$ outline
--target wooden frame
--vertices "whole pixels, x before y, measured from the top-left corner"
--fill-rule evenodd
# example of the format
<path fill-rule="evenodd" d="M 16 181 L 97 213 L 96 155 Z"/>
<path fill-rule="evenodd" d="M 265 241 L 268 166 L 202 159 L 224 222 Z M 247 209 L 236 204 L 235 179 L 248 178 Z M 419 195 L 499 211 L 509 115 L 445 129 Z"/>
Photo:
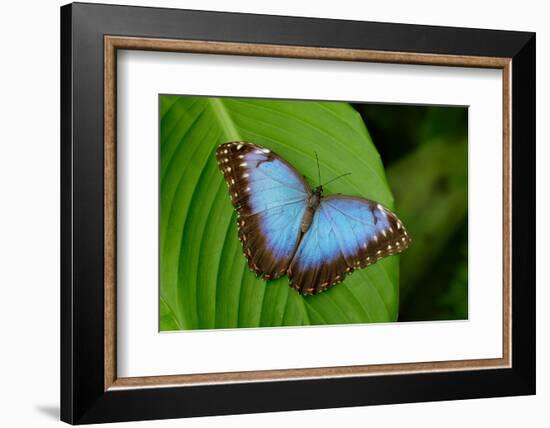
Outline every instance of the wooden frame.
<path fill-rule="evenodd" d="M 173 385 L 210 384 L 280 379 L 284 380 L 314 378 L 326 378 L 435 371 L 511 367 L 511 329 L 510 306 L 511 267 L 510 263 L 511 237 L 509 227 L 511 208 L 510 199 L 511 187 L 510 140 L 510 75 L 511 62 L 510 58 L 417 54 L 358 50 L 237 43 L 107 36 L 104 40 L 105 57 L 105 200 L 105 389 Z M 503 295 L 503 357 L 499 359 L 487 359 L 418 363 L 374 365 L 223 373 L 211 374 L 116 378 L 116 277 L 116 55 L 117 49 L 129 49 L 194 53 L 265 56 L 275 57 L 357 61 L 490 68 L 502 69 L 503 75 L 503 168 L 504 174 L 503 203 L 503 268 L 504 272 Z"/>
<path fill-rule="evenodd" d="M 62 8 L 62 192 L 65 197 L 62 209 L 62 420 L 78 423 L 307 408 L 534 393 L 534 256 L 534 223 L 519 217 L 534 217 L 534 159 L 526 154 L 534 153 L 534 34 L 383 24 L 186 11 L 173 11 L 116 6 L 74 4 Z M 503 358 L 494 359 L 281 370 L 212 374 L 117 378 L 116 369 L 116 49 L 126 49 L 416 64 L 495 68 L 503 71 L 503 269 Z M 298 407 L 289 396 L 288 379 L 304 394 L 312 388 L 350 388 L 357 391 L 376 385 L 387 391 L 377 395 L 372 392 L 361 397 L 335 396 L 318 401 L 307 401 Z M 361 40 L 373 40 L 364 34 L 379 36 L 391 30 L 393 39 L 369 46 L 354 47 L 354 38 L 315 41 L 329 28 L 344 28 L 355 31 Z M 274 401 L 246 406 L 246 400 L 263 388 L 275 388 L 285 392 Z M 278 25 L 309 28 L 293 40 L 277 40 Z M 222 28 L 230 21 L 241 20 L 244 27 L 239 37 L 226 37 L 213 28 Z M 176 34 L 162 30 L 170 23 L 198 22 L 205 26 Z M 214 409 L 199 400 L 203 394 L 234 397 Z M 107 28 L 101 18 L 106 15 L 130 16 L 119 28 Z M 76 58 L 73 53 L 84 43 L 94 44 L 93 53 Z M 417 47 L 414 36 L 425 35 L 441 44 Z M 162 400 L 168 411 L 163 412 L 151 406 L 141 406 L 147 399 Z M 93 83 L 97 87 L 102 81 L 103 97 L 92 95 L 83 85 Z M 264 25 L 260 40 L 250 38 L 245 29 Z M 83 216 L 82 205 L 101 215 L 91 223 Z M 397 378 L 417 392 L 408 394 L 395 390 Z M 139 28 L 138 23 L 145 15 L 155 21 L 152 29 Z M 520 151 L 511 142 L 521 131 L 524 150 Z M 87 358 L 83 350 L 90 347 L 103 358 Z M 100 238 L 89 236 L 84 228 L 102 232 Z M 477 47 L 477 39 L 482 36 L 490 48 Z M 91 127 L 94 135 L 84 139 L 80 133 Z M 87 108 L 97 121 L 81 116 Z M 80 247 L 84 242 L 91 243 L 93 251 Z M 80 157 L 85 153 L 93 155 L 90 162 Z M 179 407 L 177 403 L 182 397 L 189 405 Z M 523 209 L 512 211 L 518 200 Z M 452 383 L 456 387 L 452 392 L 444 389 Z M 101 308 L 102 318 L 91 312 Z M 84 271 L 91 272 L 91 277 L 82 278 Z M 93 303 L 82 299 L 94 295 Z M 95 125 L 103 122 L 102 133 Z M 523 295 L 516 292 L 520 282 Z M 219 25 L 205 25 L 215 20 Z"/>

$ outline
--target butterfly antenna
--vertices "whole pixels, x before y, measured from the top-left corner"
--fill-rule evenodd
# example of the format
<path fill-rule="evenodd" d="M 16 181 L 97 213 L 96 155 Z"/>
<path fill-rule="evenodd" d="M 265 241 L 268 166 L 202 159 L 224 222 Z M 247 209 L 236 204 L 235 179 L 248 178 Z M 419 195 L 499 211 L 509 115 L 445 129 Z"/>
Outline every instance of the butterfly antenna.
<path fill-rule="evenodd" d="M 319 159 L 316 151 L 315 154 L 317 163 L 318 171 L 318 181 L 319 185 L 321 183 L 321 179 L 320 168 Z"/>
<path fill-rule="evenodd" d="M 330 180 L 326 183 L 325 183 L 321 186 L 325 186 L 341 178 L 346 176 L 351 175 L 351 172 L 350 172 L 343 174 L 334 178 Z"/>

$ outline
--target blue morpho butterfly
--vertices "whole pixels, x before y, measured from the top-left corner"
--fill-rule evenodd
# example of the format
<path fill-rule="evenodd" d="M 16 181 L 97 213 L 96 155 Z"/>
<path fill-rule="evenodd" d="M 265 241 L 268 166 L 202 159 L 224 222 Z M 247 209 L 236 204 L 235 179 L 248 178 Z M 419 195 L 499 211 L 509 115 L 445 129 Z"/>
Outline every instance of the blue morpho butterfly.
<path fill-rule="evenodd" d="M 240 241 L 250 269 L 268 281 L 288 274 L 291 286 L 301 294 L 317 294 L 342 281 L 345 276 L 358 269 L 364 268 L 382 258 L 402 251 L 408 247 L 410 238 L 401 221 L 392 212 L 376 202 L 358 197 L 339 195 L 323 196 L 323 188 L 321 184 L 312 190 L 303 177 L 285 160 L 268 149 L 246 142 L 229 142 L 219 146 L 216 153 L 218 163 L 228 185 L 232 203 L 236 210 Z"/>

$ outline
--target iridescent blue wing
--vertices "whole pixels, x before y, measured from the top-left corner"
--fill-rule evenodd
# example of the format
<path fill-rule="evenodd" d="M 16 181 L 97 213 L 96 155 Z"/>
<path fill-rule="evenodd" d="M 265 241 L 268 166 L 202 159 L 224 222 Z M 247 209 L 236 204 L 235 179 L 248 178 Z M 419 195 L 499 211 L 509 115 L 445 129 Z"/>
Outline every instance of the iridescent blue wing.
<path fill-rule="evenodd" d="M 374 263 L 381 258 L 403 251 L 410 244 L 410 238 L 401 221 L 392 212 L 381 205 L 369 200 L 350 196 L 329 196 L 321 200 L 310 227 L 302 239 L 290 266 L 288 272 L 292 287 L 303 294 L 316 294 L 343 280 L 346 275 Z"/>
<path fill-rule="evenodd" d="M 232 203 L 236 210 L 240 241 L 250 269 L 259 274 L 263 274 L 265 279 L 273 279 L 285 274 L 300 239 L 300 223 L 306 208 L 307 201 L 311 192 L 308 184 L 291 165 L 270 150 L 251 143 L 239 142 L 231 142 L 219 146 L 216 153 L 218 164 L 228 185 Z"/>

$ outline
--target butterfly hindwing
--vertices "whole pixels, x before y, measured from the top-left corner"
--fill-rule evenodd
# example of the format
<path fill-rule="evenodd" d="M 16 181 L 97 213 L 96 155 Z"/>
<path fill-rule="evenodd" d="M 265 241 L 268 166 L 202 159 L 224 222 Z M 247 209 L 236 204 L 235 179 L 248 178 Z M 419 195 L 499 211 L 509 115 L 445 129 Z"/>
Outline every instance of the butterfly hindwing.
<path fill-rule="evenodd" d="M 237 222 L 239 230 L 239 237 L 250 268 L 258 274 L 263 274 L 265 279 L 273 279 L 285 274 L 300 239 L 300 222 L 305 211 L 308 199 L 311 193 L 309 186 L 291 165 L 269 150 L 251 143 L 239 142 L 231 142 L 219 146 L 216 153 L 218 164 L 228 185 L 232 203 L 237 212 Z"/>
<path fill-rule="evenodd" d="M 342 281 L 344 277 L 355 270 L 363 268 L 384 257 L 401 252 L 409 245 L 410 239 L 402 223 L 392 212 L 376 202 L 361 198 L 348 196 L 330 196 L 322 199 L 315 213 L 311 226 L 303 237 L 288 270 L 291 286 L 303 294 L 316 294 Z"/>

